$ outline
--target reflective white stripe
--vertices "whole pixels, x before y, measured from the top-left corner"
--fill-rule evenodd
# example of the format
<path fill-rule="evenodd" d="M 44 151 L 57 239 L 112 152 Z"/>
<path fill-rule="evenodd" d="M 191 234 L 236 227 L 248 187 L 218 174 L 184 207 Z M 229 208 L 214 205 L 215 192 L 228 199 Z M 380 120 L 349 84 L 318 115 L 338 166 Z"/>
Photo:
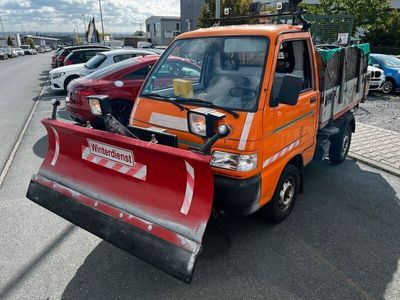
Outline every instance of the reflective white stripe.
<path fill-rule="evenodd" d="M 264 161 L 262 167 L 264 168 L 269 165 L 273 162 L 277 160 L 279 158 L 284 156 L 284 155 L 292 150 L 300 144 L 300 140 L 299 139 L 297 140 L 286 147 L 271 157 Z"/>
<path fill-rule="evenodd" d="M 51 126 L 50 126 L 54 134 L 55 138 L 55 150 L 53 158 L 51 162 L 51 166 L 55 166 L 56 163 L 58 159 L 60 147 L 59 142 L 59 136 L 57 131 Z"/>
<path fill-rule="evenodd" d="M 149 122 L 154 125 L 156 125 L 179 130 L 188 132 L 188 128 L 187 119 L 185 118 L 181 118 L 163 114 L 153 112 L 151 115 Z"/>
<path fill-rule="evenodd" d="M 140 101 L 140 98 L 138 97 L 133 108 L 132 113 L 131 111 L 130 124 L 131 124 L 133 120 L 138 106 Z"/>
<path fill-rule="evenodd" d="M 247 140 L 252 123 L 254 117 L 254 113 L 247 113 L 246 119 L 244 124 L 242 132 L 239 143 L 238 150 L 245 150 Z"/>
<path fill-rule="evenodd" d="M 187 172 L 187 178 L 186 189 L 183 203 L 180 212 L 183 214 L 187 215 L 189 211 L 192 201 L 193 196 L 194 180 L 195 179 L 193 167 L 188 163 L 185 161 L 186 168 Z"/>
<path fill-rule="evenodd" d="M 98 156 L 91 153 L 89 147 L 82 146 L 82 159 L 101 166 L 123 174 L 145 181 L 147 174 L 147 166 L 136 162 L 133 167 L 129 166 Z"/>

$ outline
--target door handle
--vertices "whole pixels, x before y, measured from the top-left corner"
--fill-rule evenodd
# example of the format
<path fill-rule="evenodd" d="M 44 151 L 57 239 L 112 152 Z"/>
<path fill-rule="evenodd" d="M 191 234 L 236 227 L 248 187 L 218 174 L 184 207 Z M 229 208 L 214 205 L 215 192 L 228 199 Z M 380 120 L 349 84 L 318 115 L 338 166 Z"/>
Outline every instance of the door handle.
<path fill-rule="evenodd" d="M 317 97 L 311 97 L 310 100 L 310 104 L 311 104 L 315 103 L 317 99 L 315 98 Z"/>

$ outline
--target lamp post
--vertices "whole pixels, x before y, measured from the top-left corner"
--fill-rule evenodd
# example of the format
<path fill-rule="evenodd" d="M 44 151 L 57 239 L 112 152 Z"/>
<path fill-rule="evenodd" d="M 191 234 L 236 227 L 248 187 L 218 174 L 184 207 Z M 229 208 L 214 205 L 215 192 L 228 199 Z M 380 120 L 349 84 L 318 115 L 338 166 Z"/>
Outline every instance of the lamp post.
<path fill-rule="evenodd" d="M 104 29 L 103 19 L 102 10 L 101 0 L 99 0 L 100 17 L 101 19 L 102 32 L 103 38 L 103 43 L 105 46 L 105 42 Z"/>
<path fill-rule="evenodd" d="M 1 11 L 0 14 L 0 21 L 2 29 L 3 37 L 5 42 L 6 42 L 6 38 L 5 34 L 2 20 L 1 15 Z"/>
<path fill-rule="evenodd" d="M 83 19 L 84 27 L 83 36 L 84 34 L 84 39 L 87 40 L 86 37 L 86 29 L 87 31 L 86 27 L 85 16 L 86 15 L 82 14 L 81 15 Z"/>

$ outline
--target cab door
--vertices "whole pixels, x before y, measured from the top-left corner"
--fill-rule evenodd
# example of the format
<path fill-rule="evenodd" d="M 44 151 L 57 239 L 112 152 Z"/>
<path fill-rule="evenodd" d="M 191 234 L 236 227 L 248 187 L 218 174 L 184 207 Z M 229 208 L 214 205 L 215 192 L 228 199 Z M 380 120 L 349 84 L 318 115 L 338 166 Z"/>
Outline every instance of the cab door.
<path fill-rule="evenodd" d="M 270 99 L 266 101 L 264 121 L 264 128 L 270 128 L 265 134 L 263 149 L 263 164 L 264 176 L 268 177 L 271 183 L 268 195 L 272 192 L 277 181 L 288 159 L 295 152 L 301 150 L 305 159 L 304 163 L 311 161 L 314 151 L 316 141 L 317 119 L 319 96 L 317 89 L 314 56 L 308 32 L 303 34 L 296 34 L 296 38 L 285 38 L 284 34 L 278 39 L 272 67 L 274 71 L 270 78 Z M 274 99 L 278 96 L 281 89 L 290 89 L 290 86 L 283 86 L 283 77 L 288 74 L 294 75 L 303 79 L 303 86 L 297 104 L 292 106 L 284 104 L 274 105 Z"/>

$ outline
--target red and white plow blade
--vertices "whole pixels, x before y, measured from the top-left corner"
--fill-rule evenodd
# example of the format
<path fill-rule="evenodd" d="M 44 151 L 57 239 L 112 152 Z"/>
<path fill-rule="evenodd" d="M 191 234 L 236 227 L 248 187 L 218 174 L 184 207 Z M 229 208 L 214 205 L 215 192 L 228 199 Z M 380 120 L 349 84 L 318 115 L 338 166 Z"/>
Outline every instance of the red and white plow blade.
<path fill-rule="evenodd" d="M 29 199 L 151 264 L 186 282 L 190 281 L 197 256 L 200 252 L 203 235 L 210 216 L 213 199 L 214 180 L 210 164 L 210 156 L 167 146 L 147 142 L 103 131 L 83 127 L 54 120 L 46 119 L 42 121 L 47 130 L 49 141 L 48 151 L 39 172 L 32 179 L 27 195 Z"/>

